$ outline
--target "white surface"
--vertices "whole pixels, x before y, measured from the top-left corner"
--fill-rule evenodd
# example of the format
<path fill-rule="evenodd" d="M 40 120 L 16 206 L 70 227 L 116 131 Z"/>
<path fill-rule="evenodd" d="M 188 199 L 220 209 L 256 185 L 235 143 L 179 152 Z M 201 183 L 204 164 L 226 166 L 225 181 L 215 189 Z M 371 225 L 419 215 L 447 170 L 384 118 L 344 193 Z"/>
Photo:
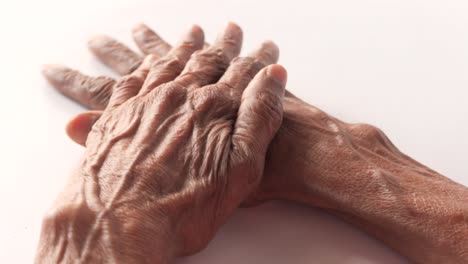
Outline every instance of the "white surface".
<path fill-rule="evenodd" d="M 0 30 L 2 38 L 0 46 L 1 93 L 0 190 L 0 263 L 31 263 L 39 234 L 41 217 L 61 188 L 70 172 L 78 163 L 82 149 L 66 139 L 63 127 L 67 120 L 82 109 L 54 92 L 39 75 L 40 65 L 44 63 L 63 63 L 91 74 L 111 74 L 104 67 L 95 61 L 86 49 L 86 41 L 92 34 L 107 33 L 130 44 L 130 28 L 143 20 L 172 42 L 189 23 L 199 23 L 205 30 L 208 41 L 213 39 L 216 31 L 228 20 L 236 21 L 245 29 L 245 52 L 267 38 L 275 40 L 282 50 L 281 62 L 289 71 L 289 88 L 300 97 L 345 120 L 371 123 L 380 126 L 404 152 L 457 181 L 468 185 L 468 1 L 443 0 L 380 0 L 234 1 L 100 1 L 96 4 L 89 1 L 52 1 L 41 0 L 28 3 L 17 1 L 0 4 Z M 240 210 L 219 233 L 208 249 L 193 257 L 182 259 L 178 263 L 401 263 L 406 262 L 384 246 L 355 229 L 321 212 L 291 204 L 274 203 L 251 209 Z"/>

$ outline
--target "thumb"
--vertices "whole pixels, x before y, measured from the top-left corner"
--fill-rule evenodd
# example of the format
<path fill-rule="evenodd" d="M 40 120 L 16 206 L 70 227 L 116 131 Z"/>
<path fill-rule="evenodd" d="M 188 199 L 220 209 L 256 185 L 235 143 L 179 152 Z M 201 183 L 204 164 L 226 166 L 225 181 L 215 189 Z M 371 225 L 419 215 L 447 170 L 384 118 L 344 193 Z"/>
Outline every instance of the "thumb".
<path fill-rule="evenodd" d="M 282 121 L 283 111 L 283 100 L 287 76 L 286 70 L 281 65 L 270 65 L 258 73 L 243 92 L 240 106 L 238 111 L 238 115 L 233 134 L 233 144 L 236 150 L 242 153 L 237 153 L 241 157 L 250 157 L 254 163 L 256 173 L 262 174 L 266 152 L 270 143 L 280 126 Z"/>
<path fill-rule="evenodd" d="M 85 146 L 86 141 L 88 135 L 92 128 L 93 124 L 102 116 L 102 111 L 89 111 L 77 115 L 71 120 L 69 122 L 66 127 L 66 132 L 70 139 L 83 146 Z"/>

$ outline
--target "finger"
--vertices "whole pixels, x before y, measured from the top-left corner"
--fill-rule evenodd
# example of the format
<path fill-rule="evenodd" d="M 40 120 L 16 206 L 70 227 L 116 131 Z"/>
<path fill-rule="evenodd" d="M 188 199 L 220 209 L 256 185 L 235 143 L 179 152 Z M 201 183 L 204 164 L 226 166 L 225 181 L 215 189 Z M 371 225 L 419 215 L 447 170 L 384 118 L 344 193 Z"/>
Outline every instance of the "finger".
<path fill-rule="evenodd" d="M 91 77 L 83 74 L 78 71 L 59 65 L 43 65 L 42 73 L 51 85 L 64 95 L 86 107 L 91 109 L 100 110 L 104 109 L 107 105 L 112 92 L 112 88 L 115 82 L 116 81 L 108 77 L 100 76 L 102 77 Z"/>
<path fill-rule="evenodd" d="M 196 25 L 192 25 L 184 35 L 179 43 L 163 58 L 154 63 L 151 67 L 150 72 L 140 93 L 142 94 L 150 91 L 161 84 L 174 80 L 181 72 L 192 54 L 197 50 L 203 48 L 204 42 L 204 34 L 201 28 Z"/>
<path fill-rule="evenodd" d="M 88 46 L 92 53 L 100 60 L 106 65 L 111 68 L 118 73 L 122 75 L 128 74 L 133 71 L 141 64 L 142 60 L 141 56 L 136 53 L 121 43 L 116 40 L 104 35 L 94 36 L 88 43 Z"/>
<path fill-rule="evenodd" d="M 269 144 L 279 128 L 282 121 L 283 108 L 282 103 L 284 95 L 287 76 L 285 69 L 281 66 L 275 64 L 267 67 L 258 73 L 243 92 L 240 106 L 238 111 L 238 115 L 233 134 L 233 145 L 237 153 L 234 157 L 254 157 L 255 161 L 255 167 L 260 173 L 263 168 L 264 159 Z"/>
<path fill-rule="evenodd" d="M 139 24 L 132 30 L 132 34 L 135 42 L 141 51 L 145 54 L 152 54 L 158 57 L 164 56 L 171 50 L 171 46 L 166 42 L 164 40 L 145 24 Z"/>
<path fill-rule="evenodd" d="M 266 66 L 270 65 L 271 64 L 277 63 L 279 58 L 279 49 L 277 45 L 272 41 L 265 41 L 261 46 L 251 53 L 250 52 L 249 57 L 255 58 L 258 61 Z"/>
<path fill-rule="evenodd" d="M 279 49 L 272 41 L 265 42 L 248 57 L 240 57 L 234 59 L 218 83 L 230 89 L 231 91 L 240 96 L 254 76 L 264 67 L 277 62 L 279 55 Z"/>
<path fill-rule="evenodd" d="M 148 55 L 138 69 L 137 69 L 132 73 L 121 78 L 117 82 L 114 86 L 113 92 L 109 102 L 109 106 L 114 107 L 124 103 L 124 102 L 138 94 L 141 89 L 146 78 L 148 74 L 150 66 L 153 64 L 156 59 L 154 55 Z"/>
<path fill-rule="evenodd" d="M 194 54 L 183 71 L 179 79 L 179 81 L 189 84 L 194 87 L 199 87 L 214 83 L 219 80 L 219 79 L 225 71 L 232 59 L 240 53 L 242 41 L 242 31 L 240 27 L 233 23 L 229 23 L 218 37 L 212 46 L 205 49 Z"/>
<path fill-rule="evenodd" d="M 87 137 L 93 126 L 95 122 L 99 119 L 102 114 L 102 111 L 90 111 L 88 112 L 82 113 L 76 116 L 71 120 L 69 122 L 66 127 L 66 132 L 70 139 L 79 144 L 85 146 L 86 141 Z"/>

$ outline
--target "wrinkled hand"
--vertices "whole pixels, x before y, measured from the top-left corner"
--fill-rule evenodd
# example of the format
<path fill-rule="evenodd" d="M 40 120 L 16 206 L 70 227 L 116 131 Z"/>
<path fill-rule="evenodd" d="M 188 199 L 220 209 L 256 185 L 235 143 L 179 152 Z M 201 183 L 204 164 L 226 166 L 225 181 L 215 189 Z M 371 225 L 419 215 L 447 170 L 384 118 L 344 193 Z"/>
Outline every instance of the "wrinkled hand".
<path fill-rule="evenodd" d="M 259 187 L 248 199 L 244 204 L 253 205 L 270 199 L 283 199 L 304 202 L 317 206 L 326 206 L 321 191 L 317 190 L 312 198 L 309 189 L 314 186 L 320 186 L 320 182 L 329 182 L 333 178 L 335 186 L 346 185 L 348 181 L 343 181 L 341 176 L 349 174 L 350 169 L 361 170 L 357 175 L 361 175 L 367 171 L 368 162 L 376 163 L 375 167 L 379 166 L 379 160 L 398 159 L 405 159 L 404 163 L 408 165 L 421 165 L 402 154 L 378 128 L 364 124 L 349 124 L 341 121 L 331 116 L 319 109 L 304 102 L 287 91 L 284 100 L 284 116 L 282 125 L 269 147 L 263 180 Z M 48 66 L 44 72 L 45 76 L 56 88 L 75 100 L 94 109 L 103 109 L 107 104 L 113 86 L 102 81 L 105 77 L 89 77 L 75 71 L 62 66 Z M 121 73 L 131 72 L 141 61 L 141 57 L 122 44 L 106 36 L 99 36 L 90 41 L 90 48 L 97 57 L 110 67 Z M 156 54 L 155 58 L 159 58 L 170 50 L 171 46 L 145 25 L 138 25 L 133 32 L 134 39 L 142 51 L 146 54 Z M 83 145 L 93 124 L 100 116 L 102 112 L 94 111 L 79 116 L 70 122 L 67 128 L 68 135 L 75 141 Z"/>
<path fill-rule="evenodd" d="M 212 46 L 202 51 L 194 52 L 203 47 L 203 33 L 199 27 L 193 27 L 181 43 L 169 52 L 163 59 L 153 62 L 154 58 L 150 57 L 135 71 L 116 83 L 108 105 L 87 138 L 85 160 L 80 172 L 82 187 L 75 195 L 81 198 L 72 203 L 75 210 L 57 208 L 61 219 L 88 216 L 87 221 L 78 231 L 82 239 L 68 242 L 68 248 L 81 248 L 80 252 L 65 253 L 66 257 L 77 257 L 83 261 L 102 261 L 102 248 L 108 248 L 122 264 L 144 259 L 148 262 L 161 259 L 164 250 L 176 255 L 184 255 L 199 251 L 208 243 L 218 228 L 239 205 L 258 185 L 261 179 L 267 147 L 281 123 L 286 72 L 281 66 L 273 65 L 262 70 L 263 66 L 276 62 L 279 52 L 273 43 L 267 42 L 249 57 L 232 59 L 239 54 L 243 34 L 236 25 L 230 24 Z M 161 242 L 162 237 L 166 247 L 153 245 Z M 56 214 L 51 222 L 57 221 Z"/>
<path fill-rule="evenodd" d="M 269 146 L 262 181 L 243 203 L 251 205 L 270 199 L 283 199 L 297 201 L 327 209 L 331 212 L 367 231 L 416 262 L 420 263 L 467 262 L 459 252 L 465 252 L 466 224 L 460 220 L 460 212 L 466 210 L 466 188 L 452 181 L 403 154 L 395 147 L 381 130 L 370 125 L 345 123 L 306 103 L 287 92 L 283 102 L 284 108 L 283 124 Z M 62 67 L 50 67 L 45 72 L 49 80 L 58 88 L 70 97 L 95 109 L 103 109 L 109 100 L 97 100 L 94 106 L 87 101 L 102 98 L 109 98 L 111 91 L 104 81 L 104 77 L 92 78 Z M 132 71 L 139 65 L 131 57 L 122 44 L 112 41 L 103 41 L 101 46 L 103 51 L 113 52 L 94 52 L 109 65 L 123 73 Z M 78 143 L 83 144 L 93 124 L 100 116 L 101 112 L 89 112 L 74 119 L 68 126 L 68 134 Z M 163 47 L 169 47 L 153 33 L 146 33 L 139 36 L 154 36 L 147 39 L 149 43 L 163 43 Z M 153 48 L 158 45 L 145 45 Z M 451 235 L 446 234 L 457 234 L 457 238 Z M 441 245 L 441 240 L 447 243 Z"/>
<path fill-rule="evenodd" d="M 281 126 L 281 136 L 276 137 L 272 145 L 276 146 L 274 151 L 269 151 L 269 159 L 273 159 L 284 166 L 278 169 L 276 164 L 268 163 L 267 168 L 270 173 L 266 175 L 265 180 L 245 204 L 253 205 L 269 199 L 290 199 L 290 188 L 297 184 L 295 180 L 296 176 L 302 176 L 309 166 L 307 161 L 299 167 L 287 167 L 288 162 L 296 160 L 295 152 L 303 152 L 300 148 L 309 144 L 306 130 L 293 123 Z M 56 89 L 71 99 L 92 110 L 102 110 L 107 106 L 116 80 L 103 76 L 91 77 L 61 65 L 46 65 L 43 70 L 44 76 Z M 93 37 L 88 43 L 91 51 L 101 61 L 119 74 L 127 74 L 132 72 L 142 63 L 142 57 L 123 44 L 105 35 Z M 144 55 L 152 54 L 155 60 L 161 59 L 173 48 L 157 34 L 146 25 L 140 24 L 133 29 L 133 38 Z M 102 111 L 91 111 L 82 114 L 73 119 L 67 126 L 67 132 L 71 139 L 84 146 L 87 137 L 94 123 L 100 118 Z M 311 114 L 317 110 L 286 91 L 285 100 L 285 106 L 287 117 L 300 123 L 310 123 Z M 257 52 L 255 56 L 263 56 L 263 61 L 276 61 L 278 55 L 273 50 L 273 54 Z M 204 48 L 209 46 L 205 43 Z M 292 154 L 287 156 L 283 153 Z"/>

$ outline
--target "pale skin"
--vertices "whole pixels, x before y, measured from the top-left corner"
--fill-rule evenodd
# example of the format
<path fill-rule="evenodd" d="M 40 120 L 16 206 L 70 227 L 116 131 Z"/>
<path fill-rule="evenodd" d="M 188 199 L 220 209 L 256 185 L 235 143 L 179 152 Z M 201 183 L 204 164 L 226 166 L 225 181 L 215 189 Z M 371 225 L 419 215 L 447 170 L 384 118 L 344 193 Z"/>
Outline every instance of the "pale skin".
<path fill-rule="evenodd" d="M 46 262 L 59 256 L 64 260 L 96 256 L 117 258 L 119 262 L 137 262 L 168 263 L 174 256 L 194 253 L 202 249 L 217 229 L 239 204 L 253 205 L 274 199 L 295 201 L 326 210 L 366 231 L 416 263 L 468 263 L 468 189 L 419 163 L 400 152 L 380 130 L 370 125 L 346 123 L 335 118 L 297 98 L 287 91 L 283 99 L 279 95 L 281 85 L 259 85 L 260 76 L 268 76 L 269 70 L 285 78 L 283 69 L 276 65 L 260 68 L 277 62 L 278 52 L 274 44 L 268 41 L 245 59 L 238 59 L 224 64 L 214 63 L 216 55 L 194 62 L 199 56 L 193 56 L 182 71 L 182 76 L 200 77 L 199 74 L 183 74 L 196 68 L 198 72 L 212 77 L 205 84 L 224 95 L 226 86 L 214 84 L 220 78 L 221 83 L 241 83 L 242 96 L 230 94 L 238 111 L 228 110 L 222 120 L 228 120 L 237 114 L 236 125 L 241 119 L 243 96 L 255 86 L 258 91 L 275 90 L 278 96 L 270 98 L 276 107 L 282 106 L 282 110 L 276 109 L 262 133 L 253 133 L 258 122 L 245 122 L 251 134 L 245 132 L 241 139 L 264 138 L 253 156 L 254 150 L 245 151 L 246 155 L 234 155 L 244 162 L 254 160 L 255 174 L 243 169 L 224 169 L 222 174 L 229 179 L 234 175 L 244 175 L 234 184 L 222 185 L 232 195 L 216 196 L 223 202 L 214 206 L 210 199 L 201 199 L 200 206 L 187 213 L 182 209 L 194 200 L 180 194 L 181 187 L 194 180 L 179 167 L 183 162 L 173 155 L 174 150 L 186 153 L 187 145 L 181 143 L 174 147 L 167 147 L 160 161 L 136 166 L 139 170 L 130 173 L 124 165 L 109 166 L 107 160 L 117 159 L 111 150 L 133 149 L 132 153 L 139 153 L 141 141 L 107 143 L 110 150 L 101 153 L 101 141 L 107 142 L 105 132 L 120 128 L 114 118 L 128 115 L 128 108 L 137 102 L 127 94 L 145 93 L 147 97 L 154 94 L 151 106 L 164 112 L 174 111 L 173 107 L 165 106 L 164 96 L 157 95 L 172 85 L 157 83 L 170 83 L 180 81 L 179 72 L 162 70 L 174 53 L 188 54 L 203 47 L 203 38 L 196 38 L 194 49 L 182 43 L 173 48 L 146 26 L 138 25 L 133 32 L 137 44 L 145 55 L 152 54 L 142 65 L 143 57 L 108 37 L 98 37 L 90 42 L 91 50 L 106 64 L 121 74 L 132 74 L 118 81 L 105 77 L 89 77 L 61 66 L 48 66 L 43 73 L 53 86 L 72 99 L 94 110 L 107 110 L 87 112 L 74 118 L 67 127 L 67 132 L 72 139 L 87 147 L 87 155 L 106 159 L 105 167 L 83 165 L 83 172 L 77 173 L 61 199 L 44 222 L 37 262 Z M 89 241 L 97 243 L 96 252 L 82 252 L 83 246 L 63 247 L 65 227 L 73 233 L 74 227 L 90 230 L 99 208 L 92 213 L 80 211 L 83 198 L 76 194 L 84 179 L 93 175 L 99 179 L 104 175 L 134 175 L 146 184 L 137 184 L 138 188 L 151 187 L 147 191 L 124 192 L 121 212 L 115 212 L 115 229 L 126 231 L 149 240 L 128 236 L 129 241 L 118 241 L 115 253 L 104 245 L 109 238 L 95 236 L 76 236 L 76 241 L 67 241 L 67 245 Z M 175 131 L 153 120 L 150 133 L 135 138 L 147 138 L 160 142 L 172 142 Z M 171 218 L 182 215 L 191 219 L 198 219 L 208 212 L 216 216 L 208 220 L 217 223 L 206 228 L 194 228 L 186 222 L 177 223 Z M 152 206 L 140 216 L 126 222 L 119 221 L 119 216 L 134 210 L 132 202 L 140 204 L 145 201 Z M 228 105 L 214 103 L 199 127 L 208 129 L 221 115 L 214 109 Z M 208 155 L 204 172 L 213 170 L 213 163 L 220 164 L 225 159 L 215 155 Z M 229 60 L 235 57 L 240 49 L 241 36 L 235 34 L 235 52 L 228 56 Z M 185 129 L 178 120 L 191 115 L 185 112 L 173 119 L 174 128 Z M 191 150 L 191 155 L 205 155 L 214 152 L 208 148 Z M 114 190 L 119 181 L 111 179 L 105 183 L 106 189 Z M 176 177 L 159 177 L 162 165 L 165 171 L 175 172 Z M 149 218 L 157 220 L 140 228 L 135 228 L 136 224 Z M 164 198 L 168 193 L 178 198 L 177 202 L 168 204 Z M 200 188 L 193 192 L 196 197 L 206 197 L 206 189 Z M 206 54 L 218 49 L 220 41 L 202 51 Z M 185 92 L 195 85 L 189 80 L 182 85 Z M 142 192 L 151 194 L 151 203 L 140 197 Z M 126 251 L 121 243 L 139 245 Z M 194 93 L 193 100 L 202 101 L 207 98 Z M 259 104 L 258 110 L 275 109 L 264 104 Z M 101 199 L 109 204 L 110 191 Z M 247 184 L 241 180 L 251 179 L 259 184 Z M 191 170 L 200 171 L 200 166 L 191 165 Z M 210 145 L 208 136 L 202 145 Z M 231 24 L 231 30 L 241 30 L 236 26 Z M 210 116 L 210 112 L 217 112 L 216 117 Z M 263 112 L 257 110 L 260 120 Z M 217 193 L 217 184 L 212 190 Z M 226 75 L 235 77 L 223 79 Z"/>

